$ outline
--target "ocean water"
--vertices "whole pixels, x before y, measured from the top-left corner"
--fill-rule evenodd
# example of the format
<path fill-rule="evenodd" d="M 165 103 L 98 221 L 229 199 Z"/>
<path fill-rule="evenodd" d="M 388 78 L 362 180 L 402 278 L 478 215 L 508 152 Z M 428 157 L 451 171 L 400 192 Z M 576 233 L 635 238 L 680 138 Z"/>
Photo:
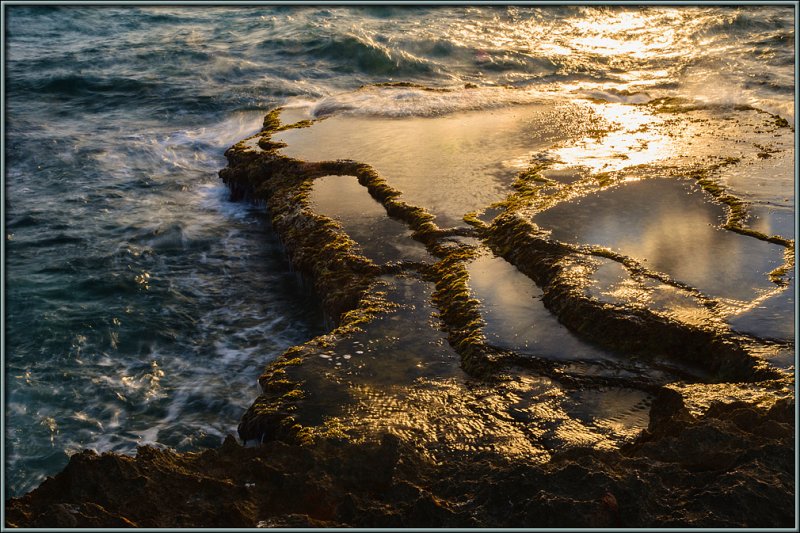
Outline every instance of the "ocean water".
<path fill-rule="evenodd" d="M 264 113 L 278 104 L 308 104 L 317 116 L 343 109 L 379 116 L 430 116 L 502 105 L 510 96 L 500 87 L 511 86 L 559 99 L 601 98 L 630 104 L 675 95 L 722 105 L 747 104 L 794 121 L 794 15 L 792 7 L 689 8 L 513 7 L 40 7 L 6 6 L 5 331 L 5 494 L 21 495 L 64 466 L 70 454 L 83 447 L 128 452 L 149 441 L 189 451 L 219 444 L 257 394 L 256 378 L 264 365 L 282 351 L 323 331 L 324 319 L 313 295 L 291 270 L 261 208 L 231 202 L 217 177 L 226 147 L 258 130 Z M 353 91 L 362 85 L 394 81 L 452 88 L 474 83 L 485 91 L 446 93 L 420 100 L 377 100 Z"/>

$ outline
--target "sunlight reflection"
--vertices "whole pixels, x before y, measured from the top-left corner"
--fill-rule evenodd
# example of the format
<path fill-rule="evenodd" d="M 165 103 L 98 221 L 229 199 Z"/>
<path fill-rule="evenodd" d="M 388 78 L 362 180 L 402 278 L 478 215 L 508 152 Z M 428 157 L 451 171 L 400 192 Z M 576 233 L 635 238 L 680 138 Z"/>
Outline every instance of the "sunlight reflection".
<path fill-rule="evenodd" d="M 284 155 L 305 160 L 331 160 L 346 159 L 369 162 L 394 187 L 402 191 L 404 201 L 424 207 L 437 216 L 437 223 L 447 227 L 461 224 L 463 214 L 504 199 L 508 193 L 515 174 L 526 166 L 531 154 L 550 146 L 553 141 L 565 139 L 572 129 L 543 104 L 529 104 L 519 106 L 479 110 L 433 117 L 406 117 L 393 121 L 377 120 L 373 117 L 338 115 L 317 123 L 313 127 L 283 131 L 273 136 L 272 140 L 288 144 L 281 151 Z M 356 95 L 366 99 L 358 102 L 371 106 L 377 103 L 385 110 L 397 104 L 396 96 L 409 95 L 427 101 L 427 95 L 394 90 L 382 93 L 388 97 L 359 91 Z M 473 92 L 465 96 L 481 99 L 481 93 Z M 586 130 L 584 121 L 574 127 Z"/>
<path fill-rule="evenodd" d="M 781 246 L 720 229 L 719 225 L 724 219 L 724 208 L 709 201 L 709 196 L 692 182 L 666 179 L 649 179 L 602 191 L 579 199 L 581 209 L 574 209 L 575 204 L 562 204 L 536 215 L 535 223 L 551 231 L 554 239 L 566 242 L 583 242 L 608 247 L 643 262 L 652 270 L 664 273 L 699 290 L 709 296 L 746 302 L 760 296 L 761 292 L 774 287 L 767 274 L 782 262 L 783 250 Z M 617 270 L 622 277 L 625 271 Z"/>
<path fill-rule="evenodd" d="M 578 51 L 592 53 L 604 56 L 627 54 L 637 58 L 651 57 L 656 53 L 673 47 L 676 40 L 676 31 L 662 22 L 657 24 L 657 19 L 670 13 L 659 12 L 657 17 L 648 11 L 605 11 L 594 12 L 595 16 L 585 17 L 573 21 L 572 26 L 577 33 L 582 36 L 572 41 Z"/>
<path fill-rule="evenodd" d="M 613 103 L 593 104 L 593 110 L 608 126 L 608 131 L 603 131 L 598 135 L 584 138 L 573 145 L 560 148 L 554 154 L 563 167 L 572 166 L 583 166 L 595 172 L 604 171 L 616 171 L 623 168 L 651 163 L 671 157 L 676 151 L 675 140 L 657 132 L 653 126 L 661 122 L 659 118 L 635 106 Z"/>

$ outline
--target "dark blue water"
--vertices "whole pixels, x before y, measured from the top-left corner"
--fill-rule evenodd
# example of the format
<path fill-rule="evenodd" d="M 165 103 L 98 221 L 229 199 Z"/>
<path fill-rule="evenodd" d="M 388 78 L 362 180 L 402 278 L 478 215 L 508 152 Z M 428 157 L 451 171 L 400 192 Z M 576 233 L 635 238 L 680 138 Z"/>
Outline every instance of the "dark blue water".
<path fill-rule="evenodd" d="M 750 103 L 792 119 L 794 41 L 792 8 L 615 9 L 579 7 L 537 8 L 417 7 L 343 8 L 283 7 L 199 8 L 151 7 L 7 7 L 5 231 L 6 278 L 5 343 L 6 488 L 9 495 L 24 493 L 65 465 L 69 454 L 83 447 L 130 452 L 147 441 L 190 450 L 215 445 L 235 428 L 242 413 L 257 393 L 256 379 L 264 365 L 282 351 L 322 331 L 322 317 L 315 300 L 292 273 L 261 209 L 231 202 L 217 177 L 225 148 L 258 129 L 264 112 L 278 104 L 299 100 L 318 100 L 374 82 L 409 81 L 435 86 L 509 84 L 561 95 L 622 94 L 645 90 L 649 96 L 686 95 L 707 100 Z"/>

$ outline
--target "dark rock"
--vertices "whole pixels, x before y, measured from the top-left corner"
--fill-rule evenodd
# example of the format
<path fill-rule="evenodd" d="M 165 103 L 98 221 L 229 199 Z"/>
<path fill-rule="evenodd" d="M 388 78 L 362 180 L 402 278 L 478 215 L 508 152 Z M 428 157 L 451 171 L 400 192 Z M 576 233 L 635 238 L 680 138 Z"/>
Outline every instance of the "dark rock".
<path fill-rule="evenodd" d="M 793 398 L 785 398 L 777 401 L 768 411 L 767 416 L 771 419 L 784 424 L 793 424 L 796 420 L 796 413 L 795 402 Z"/>
<path fill-rule="evenodd" d="M 661 388 L 653 400 L 650 409 L 650 418 L 648 427 L 648 431 L 652 433 L 657 431 L 661 428 L 665 428 L 674 422 L 691 420 L 691 415 L 684 405 L 683 398 L 677 391 L 667 388 Z"/>
<path fill-rule="evenodd" d="M 688 527 L 791 527 L 794 519 L 794 433 L 779 432 L 777 437 L 742 431 L 733 421 L 714 416 L 682 417 L 682 403 L 672 393 L 665 393 L 656 418 L 664 421 L 627 455 L 588 449 L 560 454 L 552 463 L 540 465 L 499 457 L 476 460 L 449 460 L 437 465 L 391 438 L 372 445 L 322 441 L 309 447 L 275 442 L 258 448 L 245 448 L 229 441 L 218 449 L 196 454 L 181 454 L 168 450 L 142 448 L 136 457 L 79 453 L 65 470 L 28 495 L 7 501 L 7 525 L 18 527 L 253 527 L 259 524 L 270 527 L 520 527 Z M 383 470 L 380 492 L 372 478 L 374 469 Z M 769 418 L 768 410 L 751 407 L 761 418 Z M 116 476 L 106 475 L 112 467 Z"/>

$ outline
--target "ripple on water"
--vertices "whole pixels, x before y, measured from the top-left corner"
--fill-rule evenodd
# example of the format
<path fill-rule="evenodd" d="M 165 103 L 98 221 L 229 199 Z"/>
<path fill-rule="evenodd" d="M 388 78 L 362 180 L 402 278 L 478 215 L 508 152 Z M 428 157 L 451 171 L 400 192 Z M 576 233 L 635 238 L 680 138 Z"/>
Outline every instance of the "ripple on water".
<path fill-rule="evenodd" d="M 589 425 L 621 439 L 634 437 L 649 425 L 649 412 L 652 396 L 640 390 L 621 388 L 600 388 L 577 391 L 571 394 L 572 399 L 567 408 L 568 413 Z"/>
<path fill-rule="evenodd" d="M 430 298 L 434 288 L 432 283 L 404 277 L 385 277 L 381 279 L 387 286 L 387 300 L 400 305 L 396 309 L 374 320 L 362 332 L 358 332 L 339 343 L 331 350 L 322 354 L 332 367 L 337 367 L 354 382 L 375 386 L 409 384 L 419 378 L 442 378 L 463 376 L 459 357 L 447 342 L 447 336 L 435 314 Z"/>

